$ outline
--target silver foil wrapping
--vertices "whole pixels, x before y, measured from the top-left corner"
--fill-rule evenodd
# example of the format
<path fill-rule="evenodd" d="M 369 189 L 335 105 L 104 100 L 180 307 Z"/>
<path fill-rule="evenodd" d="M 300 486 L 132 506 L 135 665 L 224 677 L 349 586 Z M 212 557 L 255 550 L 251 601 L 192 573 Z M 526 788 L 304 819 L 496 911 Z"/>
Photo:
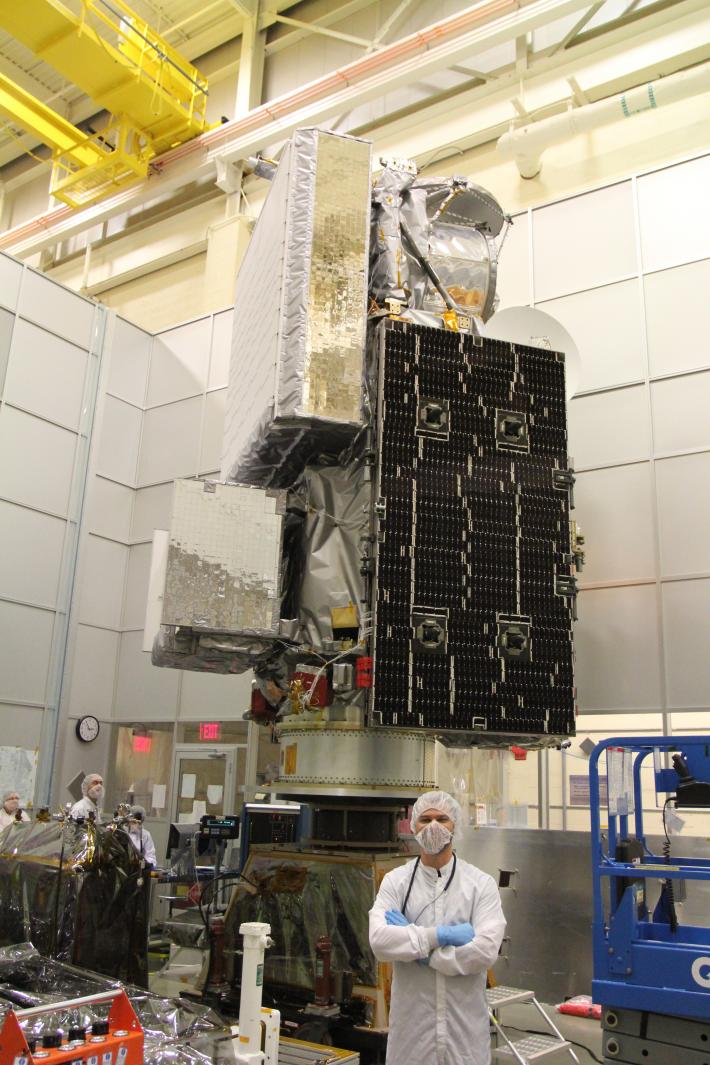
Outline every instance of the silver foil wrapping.
<path fill-rule="evenodd" d="M 162 624 L 172 626 L 186 626 L 205 631 L 270 636 L 277 635 L 280 612 L 280 570 L 282 526 L 286 500 L 285 493 L 239 485 L 225 485 L 212 481 L 180 480 L 175 481 Z"/>
<path fill-rule="evenodd" d="M 130 984 L 124 984 L 91 971 L 42 956 L 29 942 L 0 949 L 0 1026 L 7 1010 L 49 1005 L 124 987 L 144 1032 L 144 1065 L 211 1065 L 235 1062 L 230 1028 L 217 1013 L 203 1005 L 184 999 L 164 999 Z M 44 1034 L 65 1031 L 73 1025 L 89 1028 L 94 1022 L 106 1019 L 110 1007 L 106 1002 L 65 1008 L 39 1015 L 21 1023 L 26 1035 L 40 1040 Z"/>
<path fill-rule="evenodd" d="M 365 479 L 365 468 L 359 461 L 346 466 L 308 467 L 298 490 L 307 506 L 303 542 L 307 562 L 300 588 L 299 616 L 303 641 L 317 649 L 335 638 L 331 620 L 331 610 L 354 605 L 362 622 L 363 579 L 360 572 L 363 540 L 370 528 L 371 483 Z"/>
<path fill-rule="evenodd" d="M 222 480 L 264 485 L 284 485 L 293 482 L 310 455 L 323 451 L 339 451 L 362 425 L 361 393 L 366 324 L 370 178 L 370 143 L 313 129 L 298 130 L 286 147 L 239 272 L 236 287 L 231 364 L 222 461 Z"/>
<path fill-rule="evenodd" d="M 281 556 L 286 493 L 276 490 L 195 480 L 175 481 L 161 627 L 153 648 L 153 664 L 217 673 L 240 673 L 254 666 L 271 653 L 272 641 L 278 636 L 281 600 Z"/>
<path fill-rule="evenodd" d="M 404 222 L 420 253 L 432 266 L 449 295 L 461 313 L 487 320 L 494 311 L 498 253 L 495 241 L 505 219 L 501 208 L 489 193 L 465 179 L 416 179 L 411 169 L 389 164 L 379 175 L 373 189 L 373 208 L 370 256 L 370 291 L 379 303 L 389 298 L 401 301 L 412 311 L 429 316 L 427 320 L 417 319 L 422 324 L 439 325 L 441 313 L 446 310 L 443 299 L 417 260 L 410 245 L 401 233 L 400 223 Z"/>

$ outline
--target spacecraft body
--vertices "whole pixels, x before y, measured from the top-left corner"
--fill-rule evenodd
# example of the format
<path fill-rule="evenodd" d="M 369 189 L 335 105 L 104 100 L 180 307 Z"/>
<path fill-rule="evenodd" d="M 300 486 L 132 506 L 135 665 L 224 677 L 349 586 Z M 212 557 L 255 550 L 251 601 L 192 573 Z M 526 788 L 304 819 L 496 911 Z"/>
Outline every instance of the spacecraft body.
<path fill-rule="evenodd" d="M 154 664 L 224 673 L 255 670 L 251 717 L 278 725 L 281 738 L 280 791 L 337 784 L 356 790 L 396 784 L 405 789 L 433 784 L 433 737 L 454 746 L 555 746 L 575 731 L 572 630 L 578 554 L 570 526 L 572 475 L 567 455 L 564 355 L 547 347 L 487 338 L 485 323 L 494 311 L 497 257 L 506 218 L 493 196 L 463 179 L 419 179 L 414 165 L 389 160 L 373 181 L 368 142 L 311 129 L 297 131 L 284 153 L 237 279 L 232 354 L 220 482 L 177 482 L 162 621 L 153 649 Z"/>

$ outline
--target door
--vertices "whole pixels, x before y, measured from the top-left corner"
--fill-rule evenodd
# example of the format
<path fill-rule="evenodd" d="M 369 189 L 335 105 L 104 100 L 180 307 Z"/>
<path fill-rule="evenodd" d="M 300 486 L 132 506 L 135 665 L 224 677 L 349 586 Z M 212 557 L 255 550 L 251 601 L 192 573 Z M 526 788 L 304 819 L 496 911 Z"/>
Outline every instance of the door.
<path fill-rule="evenodd" d="M 174 760 L 172 808 L 172 821 L 180 823 L 197 823 L 204 814 L 217 816 L 228 814 L 240 814 L 242 805 L 246 763 L 246 745 L 218 745 L 207 747 L 203 744 L 185 744 L 176 746 Z"/>

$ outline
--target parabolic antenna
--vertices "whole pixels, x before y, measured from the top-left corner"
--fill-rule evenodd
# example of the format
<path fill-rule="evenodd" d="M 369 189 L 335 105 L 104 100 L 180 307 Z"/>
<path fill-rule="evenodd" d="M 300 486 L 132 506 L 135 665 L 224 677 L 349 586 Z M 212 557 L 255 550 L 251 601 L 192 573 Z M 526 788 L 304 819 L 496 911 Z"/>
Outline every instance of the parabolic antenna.
<path fill-rule="evenodd" d="M 485 325 L 479 326 L 483 334 L 488 337 L 561 352 L 565 354 L 566 376 L 566 395 L 568 400 L 574 396 L 579 386 L 581 374 L 581 360 L 577 346 L 567 330 L 550 314 L 535 308 L 520 306 L 503 309 L 491 317 Z"/>

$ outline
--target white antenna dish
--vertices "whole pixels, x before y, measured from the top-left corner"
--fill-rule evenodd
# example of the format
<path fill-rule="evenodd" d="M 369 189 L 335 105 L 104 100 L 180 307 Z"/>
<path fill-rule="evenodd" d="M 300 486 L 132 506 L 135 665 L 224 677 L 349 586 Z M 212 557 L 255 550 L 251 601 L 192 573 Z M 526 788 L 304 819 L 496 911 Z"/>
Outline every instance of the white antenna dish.
<path fill-rule="evenodd" d="M 503 309 L 492 316 L 485 325 L 479 327 L 484 335 L 491 338 L 562 352 L 565 356 L 566 394 L 568 401 L 575 395 L 579 387 L 581 375 L 581 361 L 578 348 L 568 331 L 550 314 L 535 308 L 519 306 Z"/>

